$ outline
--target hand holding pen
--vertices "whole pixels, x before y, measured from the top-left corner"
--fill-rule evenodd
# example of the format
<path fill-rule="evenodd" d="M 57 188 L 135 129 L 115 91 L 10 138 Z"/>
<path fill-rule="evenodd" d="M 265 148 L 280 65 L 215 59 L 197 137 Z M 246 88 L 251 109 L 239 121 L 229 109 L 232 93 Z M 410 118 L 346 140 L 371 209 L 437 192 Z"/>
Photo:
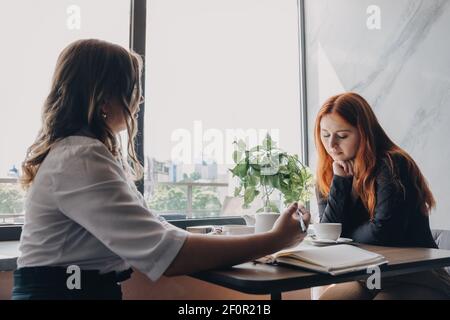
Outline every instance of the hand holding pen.
<path fill-rule="evenodd" d="M 310 215 L 308 211 L 302 206 L 296 203 L 292 203 L 289 207 L 284 210 L 276 221 L 271 231 L 272 233 L 276 234 L 277 238 L 280 243 L 284 243 L 284 247 L 289 247 L 298 244 L 307 235 L 306 231 L 308 227 L 310 219 Z M 303 222 L 304 229 L 301 228 Z"/>
<path fill-rule="evenodd" d="M 310 214 L 309 213 L 303 205 L 299 204 L 297 209 L 297 213 L 299 216 L 300 226 L 302 233 L 308 232 L 307 231 L 308 227 L 310 218 Z M 306 214 L 309 216 L 307 220 L 308 221 L 308 225 L 306 224 L 304 220 L 304 215 Z"/>

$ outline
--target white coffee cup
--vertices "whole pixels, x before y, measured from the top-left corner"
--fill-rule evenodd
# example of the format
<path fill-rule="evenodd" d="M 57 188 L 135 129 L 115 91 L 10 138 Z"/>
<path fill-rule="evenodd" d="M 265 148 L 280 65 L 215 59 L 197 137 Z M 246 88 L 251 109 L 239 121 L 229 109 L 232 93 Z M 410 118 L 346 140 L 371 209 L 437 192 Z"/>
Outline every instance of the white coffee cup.
<path fill-rule="evenodd" d="M 223 226 L 222 227 L 222 234 L 227 235 L 239 235 L 250 234 L 254 233 L 255 229 L 255 227 L 254 226 L 240 225 L 225 225 Z"/>
<path fill-rule="evenodd" d="M 339 239 L 340 236 L 342 231 L 342 224 L 340 223 L 319 223 L 313 225 L 314 233 L 316 237 L 316 239 L 331 240 L 335 240 Z"/>

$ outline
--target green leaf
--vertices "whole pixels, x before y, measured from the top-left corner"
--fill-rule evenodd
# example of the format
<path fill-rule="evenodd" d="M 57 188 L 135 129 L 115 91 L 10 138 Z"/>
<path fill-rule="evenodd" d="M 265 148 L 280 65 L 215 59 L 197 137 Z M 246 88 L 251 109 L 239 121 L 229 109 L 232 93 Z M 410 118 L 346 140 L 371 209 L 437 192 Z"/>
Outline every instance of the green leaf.
<path fill-rule="evenodd" d="M 233 152 L 233 160 L 236 164 L 239 163 L 242 159 L 242 154 L 244 154 L 240 151 L 237 150 Z"/>
<path fill-rule="evenodd" d="M 285 175 L 289 175 L 290 172 L 289 172 L 288 168 L 284 165 L 280 165 L 279 168 L 278 172 L 281 174 Z"/>
<path fill-rule="evenodd" d="M 242 179 L 243 178 L 245 178 L 247 174 L 248 167 L 246 163 L 239 163 L 230 171 L 236 176 L 237 176 Z"/>
<path fill-rule="evenodd" d="M 272 175 L 274 176 L 269 176 L 270 185 L 274 188 L 279 189 L 280 189 L 280 183 L 279 176 L 277 175 Z"/>
<path fill-rule="evenodd" d="M 257 176 L 253 175 L 249 175 L 248 178 L 248 183 L 250 186 L 254 186 L 255 187 L 259 182 L 259 178 Z"/>
<path fill-rule="evenodd" d="M 244 203 L 249 204 L 251 203 L 260 192 L 253 187 L 248 187 L 250 188 L 246 188 L 244 194 Z"/>
<path fill-rule="evenodd" d="M 271 202 L 270 201 L 269 206 L 269 207 L 272 212 L 276 212 L 279 213 L 279 209 L 277 205 L 275 203 Z"/>
<path fill-rule="evenodd" d="M 262 165 L 261 171 L 261 175 L 263 175 L 270 176 L 275 175 L 278 173 L 279 167 L 277 163 L 269 163 L 263 166 Z"/>
<path fill-rule="evenodd" d="M 238 197 L 240 195 L 242 188 L 242 186 L 238 187 L 236 187 L 234 191 L 234 197 Z"/>
<path fill-rule="evenodd" d="M 250 176 L 253 176 L 258 179 L 258 183 L 259 182 L 260 174 L 260 170 L 259 166 L 251 165 L 250 164 L 248 171 L 248 173 L 246 173 Z"/>

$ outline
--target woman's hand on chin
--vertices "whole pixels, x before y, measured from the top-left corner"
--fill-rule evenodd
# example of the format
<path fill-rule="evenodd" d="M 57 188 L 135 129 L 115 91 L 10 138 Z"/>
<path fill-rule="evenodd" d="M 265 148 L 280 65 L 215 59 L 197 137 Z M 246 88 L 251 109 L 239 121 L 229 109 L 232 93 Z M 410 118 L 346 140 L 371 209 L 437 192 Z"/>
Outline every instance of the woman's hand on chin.
<path fill-rule="evenodd" d="M 343 177 L 352 177 L 354 174 L 353 166 L 354 162 L 353 160 L 347 160 L 343 161 L 339 160 L 337 160 L 333 162 L 333 171 L 334 175 L 337 175 Z"/>

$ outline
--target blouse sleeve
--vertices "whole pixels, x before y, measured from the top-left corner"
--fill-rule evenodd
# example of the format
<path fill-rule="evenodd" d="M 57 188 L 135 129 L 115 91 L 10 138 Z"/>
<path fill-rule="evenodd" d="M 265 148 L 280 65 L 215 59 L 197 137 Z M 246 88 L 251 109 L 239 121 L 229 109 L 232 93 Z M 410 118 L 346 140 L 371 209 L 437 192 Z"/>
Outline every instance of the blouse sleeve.
<path fill-rule="evenodd" d="M 176 256 L 184 243 L 188 233 L 181 229 L 174 227 L 168 227 L 145 207 L 128 184 L 123 170 L 104 145 L 97 141 L 89 145 L 69 146 L 70 150 L 64 150 L 64 162 L 58 175 L 53 178 L 52 184 L 56 201 L 61 212 L 87 230 L 113 252 L 155 281 L 163 274 Z"/>

